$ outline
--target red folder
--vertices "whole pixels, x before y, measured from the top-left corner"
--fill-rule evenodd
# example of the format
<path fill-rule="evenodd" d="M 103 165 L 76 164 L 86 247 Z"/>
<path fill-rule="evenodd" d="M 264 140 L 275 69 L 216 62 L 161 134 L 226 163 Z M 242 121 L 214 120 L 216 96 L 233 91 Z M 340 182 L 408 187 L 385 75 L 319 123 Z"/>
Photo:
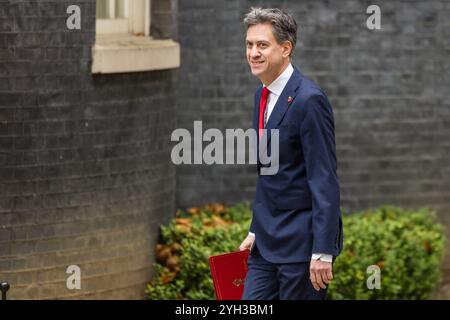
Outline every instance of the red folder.
<path fill-rule="evenodd" d="M 243 250 L 245 251 L 240 251 L 213 256 L 209 258 L 210 269 L 214 285 L 216 300 L 240 300 L 242 296 L 244 288 L 244 284 L 248 268 L 247 266 L 247 262 L 250 250 Z"/>

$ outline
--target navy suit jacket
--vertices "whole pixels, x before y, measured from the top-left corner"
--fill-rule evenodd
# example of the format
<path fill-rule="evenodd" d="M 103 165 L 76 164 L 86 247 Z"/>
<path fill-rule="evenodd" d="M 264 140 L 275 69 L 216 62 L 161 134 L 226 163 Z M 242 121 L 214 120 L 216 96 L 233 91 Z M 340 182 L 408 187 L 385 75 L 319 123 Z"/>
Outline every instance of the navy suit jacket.
<path fill-rule="evenodd" d="M 253 215 L 250 231 L 256 234 L 256 246 L 264 258 L 273 263 L 310 262 L 312 253 L 322 253 L 336 256 L 341 252 L 343 245 L 343 232 L 340 208 L 340 193 L 337 169 L 333 111 L 326 95 L 315 83 L 302 75 L 296 67 L 278 99 L 266 125 L 266 130 L 279 129 L 279 171 L 273 175 L 261 175 L 261 163 L 258 156 L 258 178 L 255 199 L 252 207 Z M 253 126 L 257 131 L 259 114 L 259 103 L 262 90 L 261 85 L 255 94 Z M 270 156 L 271 140 L 269 133 L 266 147 Z"/>

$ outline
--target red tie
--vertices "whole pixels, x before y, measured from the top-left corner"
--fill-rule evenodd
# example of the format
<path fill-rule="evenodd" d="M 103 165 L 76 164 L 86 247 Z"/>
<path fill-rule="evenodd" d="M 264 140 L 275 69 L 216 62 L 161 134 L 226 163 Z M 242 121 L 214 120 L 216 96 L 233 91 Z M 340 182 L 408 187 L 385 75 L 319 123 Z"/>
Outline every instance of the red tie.
<path fill-rule="evenodd" d="M 264 115 L 267 103 L 267 99 L 270 92 L 267 88 L 268 87 L 264 87 L 261 95 L 259 107 L 259 137 L 261 138 L 263 134 L 264 124 Z"/>

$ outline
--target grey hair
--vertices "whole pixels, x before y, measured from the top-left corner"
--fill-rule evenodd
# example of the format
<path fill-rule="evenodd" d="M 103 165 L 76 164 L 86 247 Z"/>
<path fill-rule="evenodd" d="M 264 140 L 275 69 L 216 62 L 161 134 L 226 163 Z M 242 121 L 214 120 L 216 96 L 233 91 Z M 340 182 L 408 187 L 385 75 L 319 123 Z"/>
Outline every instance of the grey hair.
<path fill-rule="evenodd" d="M 290 41 L 292 45 L 292 50 L 290 55 L 292 56 L 296 43 L 297 39 L 297 24 L 293 17 L 289 14 L 277 8 L 256 8 L 252 7 L 249 12 L 245 15 L 244 22 L 247 29 L 251 26 L 264 23 L 271 23 L 274 36 L 278 43 L 281 44 L 286 41 Z"/>

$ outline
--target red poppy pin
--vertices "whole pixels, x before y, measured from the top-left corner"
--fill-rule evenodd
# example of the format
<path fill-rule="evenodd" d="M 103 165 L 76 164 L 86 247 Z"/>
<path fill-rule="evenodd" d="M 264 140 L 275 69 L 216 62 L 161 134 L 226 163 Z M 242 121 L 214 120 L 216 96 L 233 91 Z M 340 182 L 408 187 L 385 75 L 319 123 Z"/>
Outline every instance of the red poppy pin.
<path fill-rule="evenodd" d="M 288 103 L 291 103 L 293 99 L 290 95 L 288 98 Z"/>

